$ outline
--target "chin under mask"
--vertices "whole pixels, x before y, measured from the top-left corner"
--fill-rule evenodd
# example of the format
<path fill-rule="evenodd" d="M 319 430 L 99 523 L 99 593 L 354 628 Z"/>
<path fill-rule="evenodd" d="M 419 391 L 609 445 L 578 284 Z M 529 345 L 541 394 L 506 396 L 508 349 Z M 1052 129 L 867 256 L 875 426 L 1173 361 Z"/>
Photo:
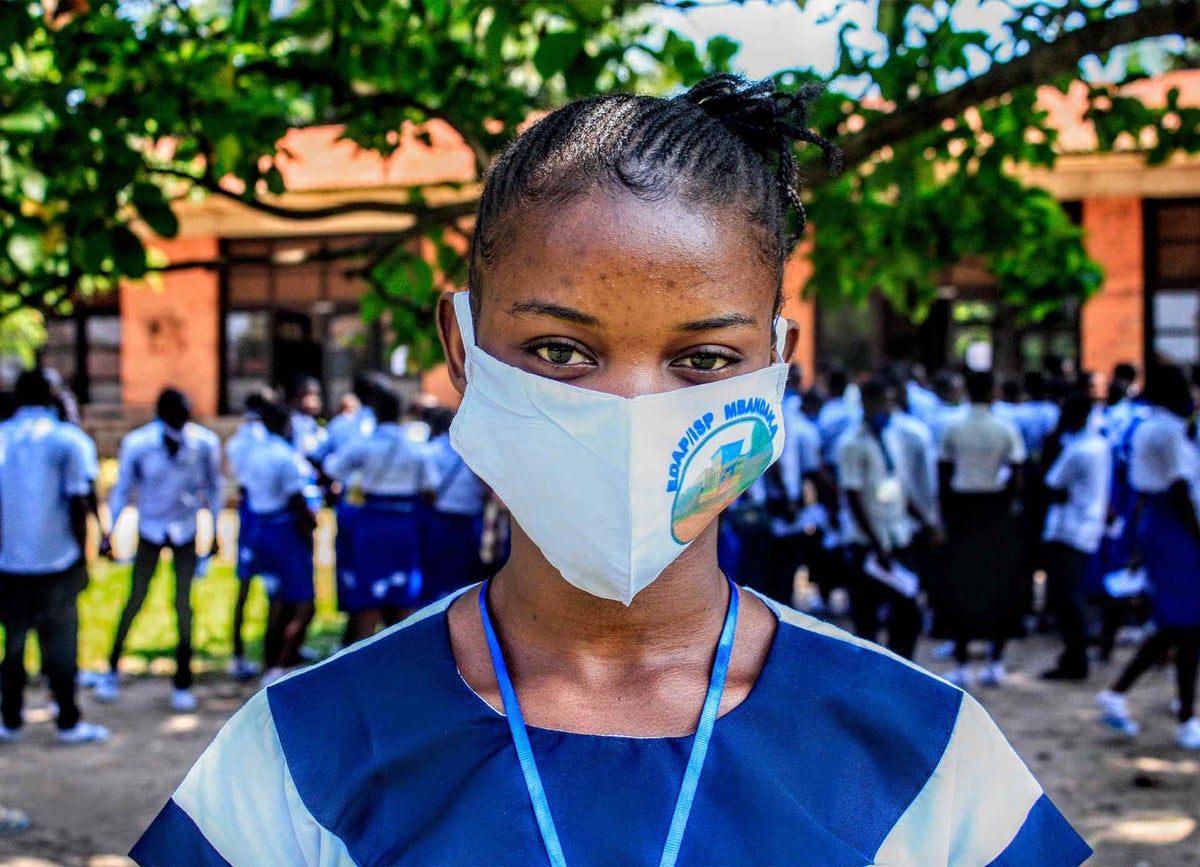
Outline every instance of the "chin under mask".
<path fill-rule="evenodd" d="M 466 391 L 451 428 L 451 442 L 468 466 L 496 492 L 523 530 L 568 583 L 596 596 L 630 604 L 738 495 L 748 488 L 782 452 L 784 439 L 781 405 L 788 365 L 779 362 L 752 373 L 662 393 L 627 398 L 586 389 L 531 374 L 498 361 L 476 347 L 468 294 L 462 291 L 453 300 L 466 351 Z M 787 326 L 781 318 L 776 325 L 776 347 L 781 356 Z"/>

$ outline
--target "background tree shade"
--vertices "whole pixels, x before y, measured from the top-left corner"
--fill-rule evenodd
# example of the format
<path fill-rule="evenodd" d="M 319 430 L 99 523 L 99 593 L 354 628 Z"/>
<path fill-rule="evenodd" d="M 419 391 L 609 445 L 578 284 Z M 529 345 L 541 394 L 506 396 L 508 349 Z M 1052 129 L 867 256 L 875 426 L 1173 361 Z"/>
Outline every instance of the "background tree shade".
<path fill-rule="evenodd" d="M 197 262 L 166 262 L 144 245 L 138 224 L 168 239 L 179 231 L 173 201 L 208 195 L 225 196 L 272 215 L 300 221 L 350 212 L 409 213 L 414 225 L 391 244 L 370 249 L 363 313 L 368 320 L 390 314 L 394 331 L 421 364 L 436 359 L 431 310 L 441 286 L 462 282 L 476 184 L 462 184 L 452 203 L 414 186 L 401 201 L 358 200 L 313 210 L 282 206 L 281 140 L 289 128 L 340 123 L 344 138 L 385 156 L 399 147 L 398 129 L 436 119 L 453 126 L 474 153 L 477 177 L 529 116 L 578 96 L 622 90 L 671 93 L 714 71 L 737 70 L 739 45 L 723 35 L 698 43 L 666 27 L 666 11 L 709 5 L 698 0 L 194 0 L 16 0 L 0 4 L 0 314 L 19 343 L 38 339 L 29 311 L 66 311 L 74 299 Z M 838 32 L 839 60 L 813 123 L 842 144 L 847 171 L 833 179 L 815 153 L 799 153 L 811 222 L 814 274 L 805 290 L 829 302 L 857 302 L 877 290 L 898 310 L 919 319 L 932 304 L 943 269 L 968 256 L 981 257 L 998 281 L 1000 298 L 1027 320 L 1038 320 L 1070 298 L 1087 297 L 1103 277 L 1083 249 L 1081 231 L 1048 193 L 1023 182 L 1020 168 L 1053 166 L 1057 133 L 1036 101 L 1037 86 L 1067 87 L 1080 77 L 1080 60 L 1121 49 L 1121 81 L 1087 84 L 1088 112 L 1100 150 L 1139 148 L 1151 163 L 1200 148 L 1200 109 L 1180 106 L 1175 91 L 1157 108 L 1120 93 L 1120 85 L 1158 71 L 1196 65 L 1200 0 L 1008 0 L 1012 12 L 1001 35 L 955 27 L 955 0 L 888 0 L 875 5 L 870 27 L 846 25 Z M 795 88 L 817 76 L 799 65 L 774 74 L 781 87 Z M 861 5 L 861 0 L 840 0 L 832 9 Z"/>

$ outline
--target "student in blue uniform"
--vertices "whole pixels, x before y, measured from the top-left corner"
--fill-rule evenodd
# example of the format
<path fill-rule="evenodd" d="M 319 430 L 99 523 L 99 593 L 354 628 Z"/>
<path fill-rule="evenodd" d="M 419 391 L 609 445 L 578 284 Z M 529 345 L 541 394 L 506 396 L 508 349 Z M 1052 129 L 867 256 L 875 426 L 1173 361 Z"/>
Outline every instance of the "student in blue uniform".
<path fill-rule="evenodd" d="M 22 734 L 24 689 L 26 685 L 25 652 L 28 631 L 37 629 L 43 669 L 57 708 L 57 737 L 60 744 L 107 741 L 108 729 L 82 720 L 76 697 L 78 633 L 77 596 L 88 583 L 84 553 L 87 535 L 88 453 L 77 434 L 60 421 L 52 408 L 52 386 L 41 369 L 22 373 L 15 384 L 16 415 L 0 425 L 0 623 L 5 629 L 4 657 L 0 665 L 0 746 L 20 740 Z"/>
<path fill-rule="evenodd" d="M 1048 608 L 1054 613 L 1064 644 L 1064 649 L 1055 667 L 1041 674 L 1047 680 L 1086 680 L 1088 672 L 1086 614 L 1086 581 L 1090 560 L 1098 552 L 1105 530 L 1111 484 L 1111 457 L 1108 442 L 1088 424 L 1093 402 L 1088 394 L 1075 392 L 1065 401 L 1061 416 L 1062 450 L 1044 477 L 1047 508 L 1042 539 L 1045 544 L 1043 559 L 1046 565 Z"/>
<path fill-rule="evenodd" d="M 253 568 L 264 579 L 270 604 L 264 642 L 264 687 L 278 680 L 297 657 L 314 613 L 313 534 L 316 528 L 316 516 L 305 493 L 310 481 L 308 464 L 292 445 L 289 415 L 286 408 L 266 401 L 258 410 L 268 435 L 263 442 L 249 449 L 243 460 L 244 483 L 248 509 L 253 514 L 252 533 L 249 539 Z"/>
<path fill-rule="evenodd" d="M 326 429 L 320 425 L 319 418 L 322 408 L 321 383 L 312 376 L 300 375 L 293 381 L 289 390 L 288 399 L 291 414 L 293 446 L 306 458 L 311 458 L 321 447 L 327 436 Z"/>
<path fill-rule="evenodd" d="M 346 486 L 355 478 L 363 503 L 357 507 L 350 556 L 355 568 L 346 583 L 339 587 L 339 607 L 351 615 L 344 639 L 346 647 L 375 633 L 380 621 L 392 626 L 420 600 L 422 580 L 420 553 L 420 511 L 424 477 L 423 446 L 408 438 L 400 424 L 404 404 L 394 389 L 383 383 L 376 383 L 371 399 L 376 425 L 370 434 L 335 452 L 325 463 L 329 475 Z"/>
<path fill-rule="evenodd" d="M 335 501 L 336 533 L 334 543 L 336 588 L 339 610 L 349 615 L 342 646 L 348 646 L 363 637 L 361 618 L 355 618 L 357 603 L 355 599 L 356 573 L 353 557 L 356 546 L 354 535 L 361 506 L 362 495 L 358 474 L 350 474 L 339 480 L 333 478 L 329 465 L 335 454 L 367 438 L 376 427 L 375 413 L 371 406 L 376 383 L 369 375 L 355 377 L 352 394 L 346 396 L 341 412 L 329 422 L 326 438 L 309 459 L 321 469 Z"/>
<path fill-rule="evenodd" d="M 98 680 L 94 694 L 99 701 L 114 702 L 119 696 L 119 663 L 129 631 L 144 602 L 164 548 L 171 551 L 175 580 L 175 610 L 178 635 L 172 709 L 183 713 L 195 710 L 197 701 L 191 690 L 192 623 L 191 588 L 199 560 L 196 544 L 198 511 L 209 510 L 214 522 L 223 505 L 220 440 L 214 433 L 190 421 L 191 411 L 186 395 L 169 387 L 160 394 L 156 420 L 131 432 L 122 440 L 117 481 L 109 500 L 112 530 L 127 506 L 136 501 L 138 512 L 138 545 L 131 574 L 131 593 L 120 618 L 109 659 L 109 671 Z M 101 541 L 101 552 L 112 557 L 112 546 L 107 536 Z"/>
<path fill-rule="evenodd" d="M 228 673 L 243 681 L 261 674 L 259 667 L 246 658 L 244 635 L 245 609 L 253 579 L 257 574 L 251 542 L 254 534 L 254 513 L 249 509 L 246 488 L 244 460 L 251 450 L 262 444 L 269 437 L 261 418 L 261 406 L 274 398 L 271 393 L 257 392 L 247 398 L 245 415 L 238 429 L 225 445 L 226 457 L 239 488 L 237 561 L 235 570 L 238 581 L 238 593 L 235 600 L 232 625 L 233 656 Z"/>
<path fill-rule="evenodd" d="M 480 197 L 469 292 L 442 298 L 438 319 L 454 384 L 466 392 L 452 429 L 452 443 L 513 513 L 512 557 L 494 578 L 259 694 L 227 725 L 132 852 L 142 865 L 167 864 L 855 864 L 1079 864 L 1089 853 L 979 705 L 960 690 L 863 641 L 732 585 L 717 567 L 716 514 L 781 452 L 780 400 L 797 326 L 780 319 L 789 204 L 796 202 L 789 139 L 820 140 L 805 127 L 809 88 L 796 95 L 718 75 L 675 99 L 614 95 L 576 102 L 538 121 L 497 160 Z"/>
<path fill-rule="evenodd" d="M 1147 639 L 1110 689 L 1096 696 L 1106 725 L 1131 736 L 1140 730 L 1128 709 L 1126 694 L 1145 672 L 1174 651 L 1179 703 L 1176 742 L 1185 749 L 1200 749 L 1200 719 L 1195 716 L 1196 687 L 1200 645 L 1200 522 L 1197 518 L 1197 487 L 1200 483 L 1200 459 L 1186 429 L 1193 409 L 1188 380 L 1177 367 L 1163 365 L 1147 370 L 1145 398 L 1153 410 L 1133 434 L 1130 482 L 1142 500 L 1135 549 L 1151 584 L 1153 617 L 1158 630 Z"/>
<path fill-rule="evenodd" d="M 424 452 L 424 488 L 427 507 L 423 513 L 421 546 L 424 583 L 421 594 L 422 602 L 437 601 L 484 577 L 481 550 L 484 513 L 488 498 L 488 489 L 453 448 L 449 433 L 453 411 L 438 407 L 427 412 L 431 438 Z"/>

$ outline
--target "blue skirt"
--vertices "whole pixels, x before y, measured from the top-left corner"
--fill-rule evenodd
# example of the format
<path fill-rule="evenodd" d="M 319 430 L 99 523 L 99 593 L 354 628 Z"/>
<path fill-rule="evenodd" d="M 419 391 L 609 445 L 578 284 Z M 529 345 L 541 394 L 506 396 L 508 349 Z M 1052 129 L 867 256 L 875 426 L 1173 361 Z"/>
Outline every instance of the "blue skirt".
<path fill-rule="evenodd" d="M 237 552 L 236 577 L 241 581 L 249 581 L 259 573 L 254 556 L 254 549 L 251 543 L 254 535 L 256 516 L 249 508 L 244 495 L 238 509 L 239 525 Z"/>
<path fill-rule="evenodd" d="M 484 569 L 480 554 L 483 524 L 482 516 L 448 514 L 431 509 L 424 509 L 421 524 L 421 552 L 424 583 L 420 593 L 419 605 L 432 603 L 482 579 Z"/>
<path fill-rule="evenodd" d="M 338 611 L 351 613 L 373 607 L 369 604 L 364 606 L 355 591 L 357 586 L 353 559 L 354 547 L 354 530 L 362 507 L 348 503 L 344 497 L 335 506 L 336 530 L 334 543 L 335 565 L 335 580 L 337 591 Z"/>
<path fill-rule="evenodd" d="M 1146 497 L 1138 530 L 1139 548 L 1151 587 L 1153 618 L 1161 627 L 1200 627 L 1200 546 L 1174 512 L 1165 493 Z"/>
<path fill-rule="evenodd" d="M 354 518 L 352 538 L 353 585 L 348 588 L 346 611 L 358 611 L 385 606 L 413 607 L 421 597 L 423 581 L 420 552 L 420 503 L 418 497 L 381 497 L 369 496 Z"/>
<path fill-rule="evenodd" d="M 292 514 L 286 511 L 269 515 L 255 516 L 250 543 L 255 574 L 262 575 L 270 602 L 305 603 L 314 602 L 314 567 L 312 538 L 301 533 Z"/>

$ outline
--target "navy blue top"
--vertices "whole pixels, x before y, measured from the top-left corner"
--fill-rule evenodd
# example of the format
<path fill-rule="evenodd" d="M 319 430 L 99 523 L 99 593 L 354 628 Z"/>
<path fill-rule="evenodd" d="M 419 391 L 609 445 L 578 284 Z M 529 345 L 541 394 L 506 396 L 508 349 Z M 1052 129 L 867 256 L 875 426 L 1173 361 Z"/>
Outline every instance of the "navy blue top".
<path fill-rule="evenodd" d="M 443 600 L 398 627 L 261 692 L 224 729 L 131 854 L 143 865 L 294 863 L 325 864 L 543 864 L 548 863 L 506 720 L 468 687 L 456 669 Z M 680 864 L 1026 864 L 1079 865 L 1091 852 L 1053 806 L 979 705 L 962 691 L 878 648 L 789 609 L 777 609 L 782 620 L 758 681 L 743 702 L 718 720 L 680 854 Z M 530 727 L 529 734 L 568 864 L 650 864 L 659 859 L 693 738 L 636 738 L 565 733 Z"/>

